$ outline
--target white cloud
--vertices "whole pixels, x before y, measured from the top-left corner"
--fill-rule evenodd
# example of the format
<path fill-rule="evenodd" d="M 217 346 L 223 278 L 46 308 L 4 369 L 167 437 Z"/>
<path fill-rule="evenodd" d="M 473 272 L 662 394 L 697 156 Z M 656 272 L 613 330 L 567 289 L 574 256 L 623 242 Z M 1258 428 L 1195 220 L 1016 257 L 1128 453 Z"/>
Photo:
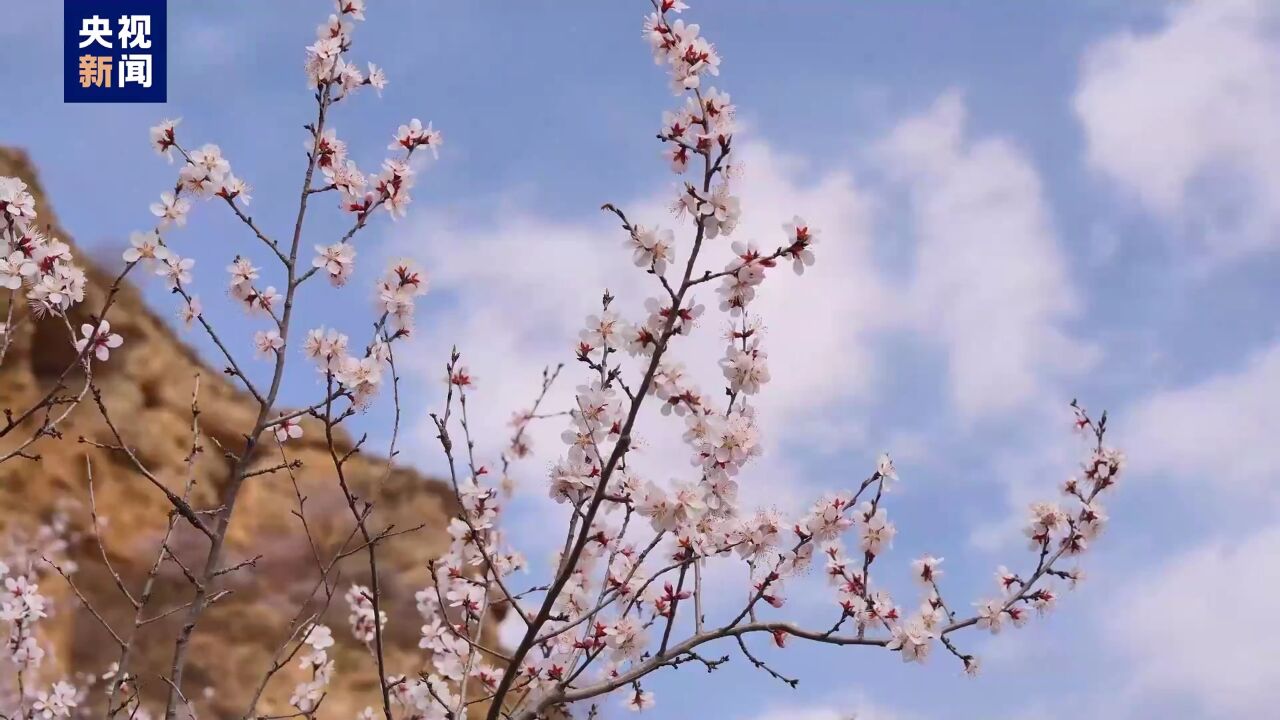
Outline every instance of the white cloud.
<path fill-rule="evenodd" d="M 1158 392 L 1137 404 L 1117 426 L 1126 428 L 1122 445 L 1127 448 L 1133 465 L 1147 476 L 1170 477 L 1197 483 L 1213 483 L 1213 488 L 1255 496 L 1277 496 L 1275 481 L 1280 475 L 1280 445 L 1275 438 L 1275 429 L 1280 426 L 1280 355 L 1280 342 L 1253 356 L 1239 370 L 1229 371 L 1185 387 Z"/>
<path fill-rule="evenodd" d="M 1187 553 L 1134 582 L 1130 591 L 1106 607 L 1104 623 L 1118 650 L 1131 659 L 1132 684 L 1128 692 L 1140 706 L 1142 697 L 1189 697 L 1201 703 L 1200 711 L 1186 716 L 1231 718 L 1272 716 L 1280 700 L 1280 663 L 1275 662 L 1276 648 L 1280 646 L 1280 631 L 1274 621 L 1276 596 L 1280 589 L 1280 526 L 1272 526 L 1237 543 L 1213 542 Z"/>
<path fill-rule="evenodd" d="M 1086 133 L 1088 163 L 1136 195 L 1148 208 L 1205 243 L 1212 256 L 1231 257 L 1273 246 L 1280 237 L 1280 114 L 1280 6 L 1268 0 L 1203 0 L 1172 5 L 1162 26 L 1151 32 L 1122 31 L 1103 40 L 1086 52 L 1074 107 Z"/>
<path fill-rule="evenodd" d="M 891 177 L 907 187 L 916 238 L 915 271 L 909 294 L 912 323 L 923 334 L 941 340 L 948 353 L 951 395 L 959 414 L 967 420 L 1004 414 L 1045 398 L 1053 377 L 1080 371 L 1097 359 L 1095 349 L 1069 336 L 1063 326 L 1076 315 L 1078 303 L 1065 258 L 1054 232 L 1038 174 L 1024 152 L 1001 137 L 967 138 L 965 103 L 956 92 L 943 95 L 927 112 L 901 122 L 880 146 L 878 154 Z"/>

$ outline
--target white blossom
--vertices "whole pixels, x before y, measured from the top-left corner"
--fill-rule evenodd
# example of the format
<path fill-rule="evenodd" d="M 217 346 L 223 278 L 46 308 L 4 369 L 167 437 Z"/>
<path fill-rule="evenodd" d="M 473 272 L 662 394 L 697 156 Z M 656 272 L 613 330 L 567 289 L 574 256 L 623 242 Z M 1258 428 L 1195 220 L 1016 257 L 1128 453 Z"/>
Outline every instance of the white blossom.
<path fill-rule="evenodd" d="M 111 350 L 120 347 L 123 343 L 123 339 L 119 334 L 111 333 L 109 321 L 103 320 L 96 325 L 85 323 L 81 328 L 82 338 L 76 341 L 75 345 L 77 352 L 86 353 L 86 347 L 91 346 L 90 352 L 100 361 L 104 362 L 108 360 Z"/>

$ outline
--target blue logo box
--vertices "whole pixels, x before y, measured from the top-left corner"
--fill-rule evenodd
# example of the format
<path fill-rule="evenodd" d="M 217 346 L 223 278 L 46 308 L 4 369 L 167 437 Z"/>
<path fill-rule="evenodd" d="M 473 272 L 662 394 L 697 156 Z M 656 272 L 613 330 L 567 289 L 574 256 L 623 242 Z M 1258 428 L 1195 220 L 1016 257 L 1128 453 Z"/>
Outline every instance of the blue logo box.
<path fill-rule="evenodd" d="M 64 0 L 64 34 L 63 47 L 64 103 L 164 103 L 167 99 L 167 0 Z"/>

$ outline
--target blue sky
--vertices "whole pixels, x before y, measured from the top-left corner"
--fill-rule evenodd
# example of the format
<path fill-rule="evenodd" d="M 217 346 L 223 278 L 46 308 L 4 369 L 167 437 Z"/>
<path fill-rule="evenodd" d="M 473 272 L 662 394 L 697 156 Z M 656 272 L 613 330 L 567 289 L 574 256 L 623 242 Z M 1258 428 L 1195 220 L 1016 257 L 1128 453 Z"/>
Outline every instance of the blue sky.
<path fill-rule="evenodd" d="M 783 280 L 762 299 L 775 382 L 760 401 L 771 443 L 745 494 L 790 509 L 861 478 L 882 448 L 894 453 L 905 481 L 891 508 L 901 533 L 882 570 L 908 605 L 907 562 L 925 551 L 947 557 L 947 592 L 961 602 L 991 594 L 994 567 L 1028 560 L 1015 532 L 1029 500 L 1050 496 L 1079 457 L 1065 402 L 1112 410 L 1114 434 L 1131 458 L 1129 479 L 1108 507 L 1114 523 L 1086 565 L 1091 578 L 1052 615 L 1011 636 L 962 638 L 987 664 L 982 678 L 967 679 L 941 654 L 921 669 L 880 653 L 791 648 L 770 658 L 803 681 L 795 692 L 750 669 L 740 656 L 711 678 L 686 670 L 660 679 L 654 717 L 819 720 L 908 718 L 1255 717 L 1280 702 L 1272 596 L 1280 586 L 1276 424 L 1280 385 L 1280 7 L 1261 1 L 1075 3 L 703 2 L 690 11 L 726 58 L 717 85 L 732 93 L 742 120 L 744 235 L 773 243 L 778 224 L 797 212 L 824 231 L 817 270 L 802 281 Z M 356 34 L 356 56 L 385 66 L 391 85 L 337 112 L 334 123 L 363 167 L 381 159 L 395 126 L 414 116 L 433 121 L 447 139 L 440 160 L 423 169 L 409 217 L 394 224 L 381 217 L 361 242 L 357 273 L 345 295 L 313 291 L 302 320 L 358 330 L 370 315 L 360 295 L 392 255 L 420 258 L 435 284 L 407 371 L 413 463 L 440 470 L 424 409 L 435 408 L 444 353 L 457 342 L 480 377 L 478 425 L 496 450 L 506 416 L 533 394 L 542 363 L 561 360 L 605 284 L 635 308 L 644 295 L 614 227 L 595 210 L 608 200 L 658 222 L 675 183 L 651 138 L 672 98 L 638 33 L 646 2 L 456 3 L 375 2 Z M 163 117 L 180 117 L 187 143 L 216 142 L 254 190 L 254 217 L 269 228 L 290 223 L 310 106 L 301 59 L 326 2 L 170 3 L 168 105 L 64 105 L 61 100 L 60 3 L 25 3 L 0 31 L 11 66 L 0 140 L 31 151 L 63 223 L 87 251 L 115 262 L 125 237 L 149 223 L 147 208 L 176 171 L 148 150 L 145 130 Z M 242 228 L 215 207 L 200 207 L 176 241 L 193 258 L 208 317 L 246 340 L 255 328 L 219 296 L 230 256 L 254 251 Z M 537 564 L 546 559 L 535 530 L 550 512 L 540 485 L 559 427 L 534 437 L 544 454 L 524 468 L 514 524 Z M 795 600 L 801 617 L 828 618 L 822 589 Z M 317 390 L 304 372 L 286 387 L 288 402 L 305 402 Z M 328 208 L 308 226 L 316 242 L 333 242 Z M 662 430 L 653 430 L 653 472 L 664 472 Z M 157 281 L 146 288 L 156 306 L 176 307 Z M 389 433 L 386 414 L 361 419 L 376 436 Z M 719 372 L 704 362 L 705 388 Z"/>

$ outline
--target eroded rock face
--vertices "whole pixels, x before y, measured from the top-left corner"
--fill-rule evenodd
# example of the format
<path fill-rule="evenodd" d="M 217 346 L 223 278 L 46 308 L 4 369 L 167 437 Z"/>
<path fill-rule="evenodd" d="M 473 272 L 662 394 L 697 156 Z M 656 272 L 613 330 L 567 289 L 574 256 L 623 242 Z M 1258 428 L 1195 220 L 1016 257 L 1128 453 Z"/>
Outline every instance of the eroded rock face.
<path fill-rule="evenodd" d="M 121 454 L 78 442 L 79 437 L 110 445 L 114 441 L 90 398 L 61 425 L 62 439 L 42 438 L 30 449 L 40 460 L 13 459 L 0 465 L 0 530 L 35 527 L 61 510 L 67 512 L 75 538 L 68 552 L 80 567 L 73 578 L 80 590 L 121 635 L 132 629 L 134 610 L 116 587 L 90 531 L 87 464 L 92 467 L 97 508 L 106 523 L 101 535 L 106 558 L 137 596 L 166 528 L 169 503 Z M 239 448 L 256 415 L 256 402 L 199 359 L 143 302 L 137 289 L 125 284 L 107 318 L 127 342 L 94 375 L 113 419 L 141 461 L 169 488 L 181 494 L 192 442 L 191 398 L 195 375 L 199 374 L 199 431 L 192 505 L 201 510 L 218 506 L 229 467 L 219 448 Z M 319 577 L 313 552 L 300 530 L 294 486 L 284 473 L 248 479 L 238 501 L 227 544 L 226 560 L 231 564 L 262 554 L 255 568 L 222 577 L 221 589 L 233 591 L 206 612 L 194 634 L 184 690 L 205 717 L 240 717 L 294 617 Z M 426 561 L 445 551 L 452 496 L 445 485 L 361 452 L 348 463 L 348 477 L 358 495 L 373 502 L 378 525 L 403 529 L 425 523 L 423 530 L 389 539 L 378 552 L 379 574 L 387 600 L 390 669 L 413 674 L 423 667 L 413 593 L 427 584 Z M 343 561 L 331 604 L 314 608 L 333 629 L 339 644 L 329 652 L 337 667 L 323 715 L 353 718 L 365 705 L 377 706 L 376 677 L 366 649 L 351 639 L 343 593 L 354 582 L 368 582 L 367 556 L 359 553 Z M 64 328 L 45 320 L 20 324 L 0 372 L 0 408 L 24 409 L 44 395 L 73 355 Z M 320 556 L 327 562 L 352 532 L 352 520 L 338 487 L 320 427 L 304 420 L 304 437 L 289 442 L 290 455 L 303 463 L 295 473 Z M 55 574 L 41 584 L 46 594 L 59 599 L 56 613 L 43 623 L 56 656 L 41 669 L 48 681 L 77 673 L 101 674 L 118 655 L 110 638 Z M 182 612 L 142 627 L 132 670 L 140 677 L 143 696 L 152 709 L 167 690 L 159 675 L 166 674 Z M 0 148 L 0 176 L 21 176 L 36 197 L 39 224 L 68 243 L 24 153 Z M 153 617 L 188 602 L 192 591 L 176 563 L 166 562 L 146 616 Z M 289 715 L 288 698 L 302 674 L 294 660 L 274 679 L 257 711 L 264 715 Z M 100 308 L 113 278 L 77 253 L 90 278 L 87 298 L 71 317 L 75 327 Z M 187 567 L 202 566 L 208 541 L 182 523 L 170 543 Z M 260 467 L 278 463 L 273 443 L 265 443 Z M 0 453 L 12 448 L 21 430 L 0 439 Z M 216 695 L 204 700 L 204 687 L 216 686 Z"/>

